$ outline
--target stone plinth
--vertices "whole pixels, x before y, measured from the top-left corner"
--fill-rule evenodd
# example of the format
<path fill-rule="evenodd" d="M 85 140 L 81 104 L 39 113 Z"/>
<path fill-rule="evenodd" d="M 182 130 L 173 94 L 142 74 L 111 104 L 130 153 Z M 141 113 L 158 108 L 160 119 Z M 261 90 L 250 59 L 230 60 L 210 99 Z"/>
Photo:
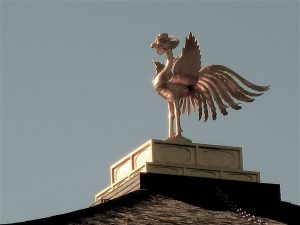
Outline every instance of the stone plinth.
<path fill-rule="evenodd" d="M 96 199 L 99 199 L 99 197 L 105 195 L 137 175 L 142 172 L 147 173 L 152 173 L 198 177 L 231 180 L 254 182 L 260 182 L 260 172 L 248 171 L 243 170 L 243 166 L 242 151 L 240 147 L 235 147 L 214 145 L 200 144 L 185 142 L 164 141 L 151 139 L 114 164 L 110 167 L 111 185 L 101 192 L 96 195 Z"/>

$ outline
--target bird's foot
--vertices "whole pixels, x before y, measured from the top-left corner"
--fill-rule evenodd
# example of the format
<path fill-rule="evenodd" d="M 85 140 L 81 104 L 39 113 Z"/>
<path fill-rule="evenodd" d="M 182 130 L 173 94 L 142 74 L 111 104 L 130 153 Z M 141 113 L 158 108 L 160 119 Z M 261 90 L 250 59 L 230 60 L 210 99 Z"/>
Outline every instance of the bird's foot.
<path fill-rule="evenodd" d="M 181 143 L 192 143 L 192 142 L 191 140 L 184 137 L 180 134 L 181 135 L 177 135 L 173 137 L 170 137 L 166 139 L 164 140 L 168 142 Z"/>

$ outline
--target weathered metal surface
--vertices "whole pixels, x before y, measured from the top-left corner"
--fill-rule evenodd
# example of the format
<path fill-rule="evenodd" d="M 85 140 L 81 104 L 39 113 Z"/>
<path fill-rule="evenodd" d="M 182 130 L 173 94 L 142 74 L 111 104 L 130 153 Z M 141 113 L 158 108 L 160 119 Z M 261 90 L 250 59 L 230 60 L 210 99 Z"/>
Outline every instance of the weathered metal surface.
<path fill-rule="evenodd" d="M 157 93 L 167 101 L 169 113 L 169 120 L 168 139 L 175 139 L 182 138 L 182 132 L 180 120 L 180 116 L 186 112 L 189 116 L 192 111 L 198 111 L 199 115 L 199 120 L 204 117 L 204 121 L 208 120 L 210 108 L 212 120 L 217 118 L 216 104 L 219 108 L 220 112 L 224 115 L 228 115 L 227 108 L 230 107 L 238 111 L 242 107 L 235 100 L 246 102 L 252 102 L 254 97 L 260 96 L 263 92 L 268 90 L 270 86 L 258 86 L 248 81 L 232 70 L 222 65 L 210 65 L 206 67 L 201 67 L 201 54 L 198 42 L 191 32 L 187 38 L 181 56 L 174 58 L 172 50 L 177 47 L 180 40 L 166 33 L 162 33 L 157 36 L 151 46 L 151 48 L 155 48 L 160 55 L 166 54 L 167 60 L 165 65 L 157 61 L 153 60 L 156 68 L 156 73 L 153 79 L 153 86 Z M 245 90 L 242 86 L 255 91 L 256 93 Z"/>

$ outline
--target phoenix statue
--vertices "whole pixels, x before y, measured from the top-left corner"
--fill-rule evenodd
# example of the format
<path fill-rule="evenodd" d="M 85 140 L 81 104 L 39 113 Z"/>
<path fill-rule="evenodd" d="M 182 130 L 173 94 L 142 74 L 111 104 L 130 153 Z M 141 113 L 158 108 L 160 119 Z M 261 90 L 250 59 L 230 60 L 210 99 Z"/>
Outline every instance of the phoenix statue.
<path fill-rule="evenodd" d="M 179 39 L 166 33 L 161 33 L 155 39 L 150 48 L 156 48 L 158 55 L 167 55 L 167 60 L 165 65 L 155 60 L 152 60 L 156 68 L 156 73 L 152 81 L 155 91 L 167 101 L 169 113 L 168 116 L 169 123 L 168 136 L 169 139 L 178 138 L 182 138 L 182 132 L 180 120 L 180 116 L 185 113 L 190 116 L 191 111 L 198 111 L 200 120 L 208 121 L 209 113 L 214 121 L 217 117 L 217 113 L 216 104 L 223 115 L 228 115 L 227 108 L 230 107 L 236 110 L 241 109 L 240 103 L 236 102 L 236 100 L 244 102 L 252 102 L 254 97 L 259 96 L 269 89 L 269 86 L 258 86 L 248 81 L 232 70 L 222 65 L 210 65 L 206 67 L 201 67 L 201 54 L 198 42 L 192 33 L 188 35 L 180 57 L 174 57 L 172 50 L 176 48 L 180 42 Z M 245 90 L 243 86 L 255 91 L 255 93 Z"/>

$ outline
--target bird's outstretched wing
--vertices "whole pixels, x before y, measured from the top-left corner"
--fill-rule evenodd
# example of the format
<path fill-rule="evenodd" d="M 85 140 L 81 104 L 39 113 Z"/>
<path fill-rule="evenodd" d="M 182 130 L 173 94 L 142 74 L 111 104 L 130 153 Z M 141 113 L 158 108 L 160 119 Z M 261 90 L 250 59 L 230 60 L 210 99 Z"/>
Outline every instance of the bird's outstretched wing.
<path fill-rule="evenodd" d="M 201 67 L 201 55 L 199 45 L 196 39 L 192 33 L 189 33 L 189 35 L 186 39 L 185 45 L 183 49 L 182 50 L 182 54 L 174 66 L 174 75 L 175 75 L 182 76 L 180 75 L 186 76 L 193 75 L 198 73 Z"/>
<path fill-rule="evenodd" d="M 199 112 L 199 120 L 201 119 L 203 111 L 204 117 L 204 121 L 208 120 L 208 108 L 210 108 L 213 119 L 216 119 L 217 114 L 215 104 L 216 103 L 220 110 L 223 115 L 227 115 L 227 104 L 232 108 L 237 110 L 241 108 L 241 106 L 233 100 L 237 100 L 245 102 L 251 102 L 255 99 L 251 98 L 257 96 L 264 94 L 262 92 L 269 90 L 269 86 L 259 86 L 252 83 L 248 81 L 241 76 L 230 69 L 224 66 L 220 65 L 211 65 L 201 69 L 199 73 L 200 76 L 196 88 L 195 93 L 190 97 L 190 101 L 194 102 L 198 106 Z M 261 93 L 255 93 L 245 90 L 242 85 L 246 86 L 248 88 Z"/>

